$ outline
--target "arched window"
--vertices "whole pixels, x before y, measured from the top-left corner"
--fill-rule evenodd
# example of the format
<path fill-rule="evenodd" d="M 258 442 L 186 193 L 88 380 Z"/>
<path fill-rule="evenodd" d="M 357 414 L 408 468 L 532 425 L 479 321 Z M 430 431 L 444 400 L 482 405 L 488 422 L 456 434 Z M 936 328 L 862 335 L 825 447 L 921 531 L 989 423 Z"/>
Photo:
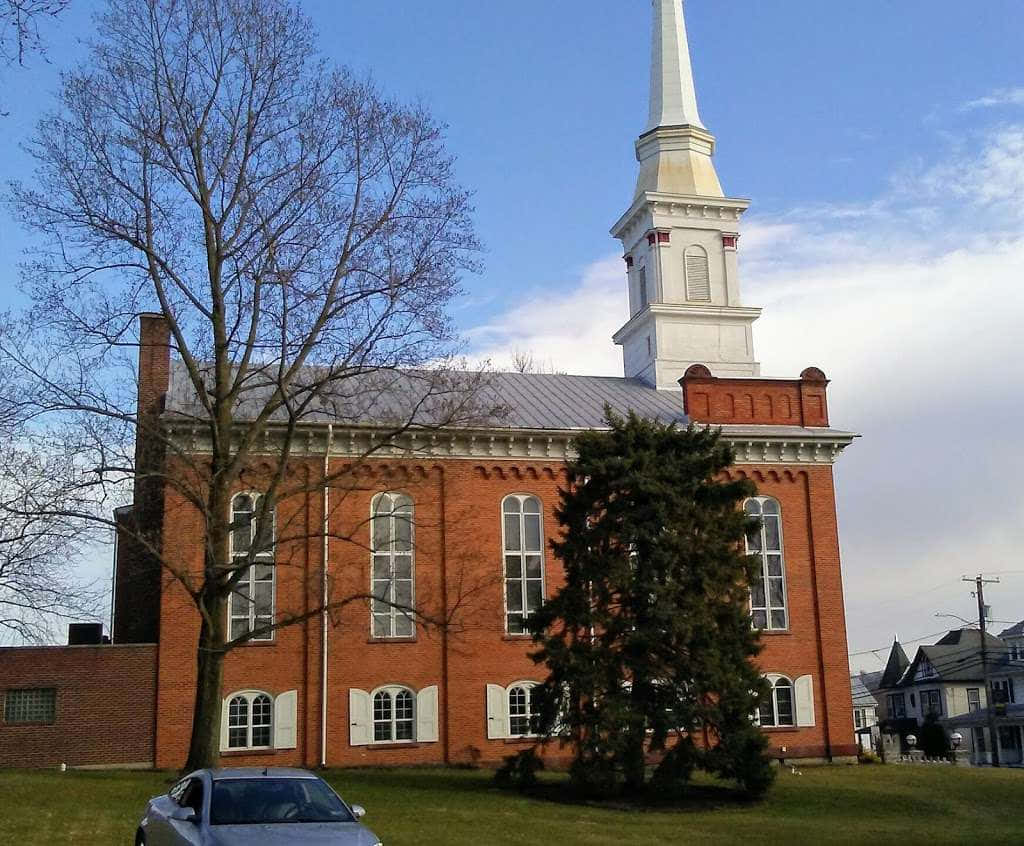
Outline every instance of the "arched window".
<path fill-rule="evenodd" d="M 381 493 L 374 498 L 372 506 L 371 559 L 373 600 L 371 609 L 372 621 L 372 636 L 381 638 L 411 637 L 414 633 L 412 610 L 414 599 L 413 503 L 407 495 L 396 493 Z"/>
<path fill-rule="evenodd" d="M 781 676 L 767 676 L 771 687 L 769 694 L 763 698 L 760 704 L 758 715 L 758 721 L 760 725 L 770 727 L 795 726 L 793 684 L 788 678 Z"/>
<path fill-rule="evenodd" d="M 275 566 L 275 521 L 273 511 L 260 520 L 261 495 L 250 493 L 239 493 L 232 498 L 230 546 L 233 565 L 244 570 L 233 591 L 229 596 L 228 607 L 230 638 L 234 639 L 273 623 L 274 618 Z M 265 631 L 251 639 L 262 641 L 273 640 L 273 631 Z"/>
<path fill-rule="evenodd" d="M 273 706 L 270 696 L 261 692 L 255 691 L 235 694 L 229 699 L 227 712 L 228 720 L 227 749 L 256 749 L 271 747 Z"/>
<path fill-rule="evenodd" d="M 509 495 L 502 501 L 505 590 L 506 629 L 509 634 L 521 634 L 526 632 L 525 620 L 542 605 L 544 594 L 544 567 L 543 530 L 540 500 L 533 495 Z"/>
<path fill-rule="evenodd" d="M 535 685 L 531 683 L 518 683 L 508 687 L 509 737 L 523 737 L 537 735 L 539 712 L 533 696 Z"/>
<path fill-rule="evenodd" d="M 411 741 L 415 739 L 415 695 L 407 688 L 383 688 L 373 694 L 373 739 L 376 743 Z"/>
<path fill-rule="evenodd" d="M 756 497 L 746 501 L 744 509 L 747 516 L 759 518 L 761 524 L 750 531 L 746 539 L 746 552 L 759 558 L 761 575 L 750 587 L 752 623 L 755 628 L 766 630 L 783 630 L 788 628 L 787 600 L 780 506 L 776 500 L 768 497 Z"/>
<path fill-rule="evenodd" d="M 691 301 L 710 301 L 711 297 L 708 254 L 704 248 L 698 245 L 693 245 L 686 248 L 684 258 L 687 299 Z"/>

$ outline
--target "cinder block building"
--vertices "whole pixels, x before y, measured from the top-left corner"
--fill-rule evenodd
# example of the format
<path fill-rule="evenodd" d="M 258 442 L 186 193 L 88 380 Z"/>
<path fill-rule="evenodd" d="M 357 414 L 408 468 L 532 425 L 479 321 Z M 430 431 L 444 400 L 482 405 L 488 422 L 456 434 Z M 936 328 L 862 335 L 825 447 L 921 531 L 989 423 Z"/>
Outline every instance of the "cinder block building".
<path fill-rule="evenodd" d="M 739 277 L 740 219 L 750 202 L 725 196 L 713 165 L 714 137 L 700 121 L 680 0 L 654 0 L 650 121 L 636 143 L 639 172 L 635 195 L 611 232 L 622 244 L 630 309 L 613 341 L 623 347 L 623 377 L 498 373 L 489 389 L 509 409 L 506 419 L 475 428 L 406 430 L 393 446 L 364 459 L 379 423 L 370 407 L 356 423 L 324 413 L 304 424 L 302 466 L 344 481 L 278 502 L 276 543 L 252 567 L 228 610 L 231 632 L 241 633 L 288 614 L 302 620 L 235 649 L 225 659 L 221 753 L 237 764 L 327 766 L 495 762 L 532 740 L 530 688 L 542 680 L 523 621 L 563 582 L 562 567 L 549 548 L 558 531 L 554 510 L 574 437 L 580 430 L 603 427 L 603 404 L 662 420 L 720 426 L 738 454 L 730 475 L 754 479 L 760 492 L 744 506 L 764 524 L 747 549 L 762 561 L 762 578 L 751 590 L 751 620 L 766 644 L 757 661 L 773 688 L 758 717 L 777 758 L 835 760 L 856 756 L 832 465 L 855 436 L 830 425 L 825 375 L 813 366 L 794 378 L 764 378 L 754 355 L 752 327 L 761 310 L 741 303 Z M 123 543 L 116 567 L 113 650 L 151 641 L 153 691 L 151 760 L 158 767 L 180 767 L 185 761 L 191 725 L 199 617 L 181 582 Z M 159 415 L 180 449 L 202 453 L 204 437 L 190 423 L 195 400 L 160 315 L 141 317 L 140 409 Z M 202 568 L 205 537 L 199 513 L 171 486 L 138 490 L 138 502 L 117 519 L 160 521 L 164 556 L 180 573 Z M 325 592 L 332 596 L 377 595 L 451 625 L 425 626 L 389 603 L 367 599 L 324 614 L 313 613 Z M 253 511 L 260 485 L 242 483 L 231 504 L 238 516 Z M 21 681 L 0 651 L 0 685 L 9 700 Z M 35 673 L 20 690 L 58 688 Z M 60 693 L 52 719 L 61 722 L 71 689 Z M 140 443 L 141 460 L 174 463 Z M 0 767 L 12 731 L 0 725 Z M 255 457 L 252 480 L 262 472 Z"/>

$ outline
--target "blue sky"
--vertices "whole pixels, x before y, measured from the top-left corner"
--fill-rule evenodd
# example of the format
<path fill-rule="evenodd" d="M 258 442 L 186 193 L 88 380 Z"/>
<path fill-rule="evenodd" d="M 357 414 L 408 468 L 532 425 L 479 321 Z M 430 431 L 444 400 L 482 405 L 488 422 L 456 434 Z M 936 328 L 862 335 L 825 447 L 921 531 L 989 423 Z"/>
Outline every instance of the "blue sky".
<path fill-rule="evenodd" d="M 769 375 L 788 375 L 813 362 L 831 375 L 833 421 L 865 435 L 841 460 L 837 472 L 851 648 L 855 653 L 881 645 L 896 631 L 907 640 L 942 629 L 936 610 L 970 616 L 972 600 L 957 579 L 966 570 L 1024 570 L 1012 527 L 1024 524 L 1024 506 L 1012 480 L 1024 471 L 1016 428 L 1024 414 L 1016 337 L 1024 307 L 1019 281 L 1024 273 L 1024 17 L 1019 0 L 967 4 L 950 0 L 865 0 L 856 4 L 808 0 L 687 0 L 687 17 L 702 118 L 718 139 L 717 167 L 727 193 L 754 199 L 741 242 L 741 284 L 746 302 L 767 308 L 754 333 L 758 354 Z M 635 170 L 632 145 L 647 116 L 650 5 L 642 0 L 524 0 L 520 2 L 304 0 L 330 59 L 369 72 L 395 97 L 422 99 L 446 124 L 461 180 L 476 192 L 478 228 L 487 248 L 483 275 L 469 279 L 456 316 L 474 353 L 501 359 L 517 348 L 569 372 L 620 372 L 619 356 L 608 337 L 626 317 L 618 246 L 606 232 L 631 199 Z M 60 68 L 82 53 L 76 40 L 89 34 L 92 0 L 75 0 L 68 15 L 49 27 L 50 61 L 8 71 L 0 98 L 0 179 L 31 176 L 17 145 L 49 102 Z M 14 264 L 27 241 L 5 209 L 0 209 L 0 307 L 16 300 Z M 1009 572 L 989 596 L 998 620 L 1024 618 L 1024 574 Z M 855 661 L 874 667 L 870 654 Z"/>

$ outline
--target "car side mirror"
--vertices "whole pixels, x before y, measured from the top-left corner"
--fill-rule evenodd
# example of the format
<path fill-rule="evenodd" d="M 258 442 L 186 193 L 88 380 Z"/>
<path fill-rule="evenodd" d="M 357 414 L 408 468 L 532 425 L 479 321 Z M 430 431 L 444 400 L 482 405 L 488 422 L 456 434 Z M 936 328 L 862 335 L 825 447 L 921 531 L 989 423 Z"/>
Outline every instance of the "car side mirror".
<path fill-rule="evenodd" d="M 200 822 L 200 817 L 191 807 L 176 807 L 170 812 L 169 816 L 172 820 L 197 824 Z"/>
<path fill-rule="evenodd" d="M 361 819 L 365 816 L 366 812 L 365 808 L 360 805 L 355 805 L 355 804 L 351 806 L 352 813 L 357 819 Z"/>

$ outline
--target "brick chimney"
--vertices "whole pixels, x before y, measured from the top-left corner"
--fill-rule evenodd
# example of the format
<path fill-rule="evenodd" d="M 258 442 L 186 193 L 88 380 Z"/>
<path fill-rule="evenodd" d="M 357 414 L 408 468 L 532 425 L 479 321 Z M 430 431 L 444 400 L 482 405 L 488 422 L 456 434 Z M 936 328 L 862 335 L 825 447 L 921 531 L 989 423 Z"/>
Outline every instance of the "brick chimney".
<path fill-rule="evenodd" d="M 154 550 L 159 550 L 162 539 L 164 484 L 162 475 L 166 452 L 159 428 L 169 384 L 170 364 L 170 331 L 168 322 L 162 314 L 144 312 L 139 319 L 139 343 L 134 495 L 133 506 L 116 510 L 115 519 L 118 528 L 115 568 L 113 638 L 116 643 L 153 643 L 158 639 L 161 580 L 161 562 Z"/>

